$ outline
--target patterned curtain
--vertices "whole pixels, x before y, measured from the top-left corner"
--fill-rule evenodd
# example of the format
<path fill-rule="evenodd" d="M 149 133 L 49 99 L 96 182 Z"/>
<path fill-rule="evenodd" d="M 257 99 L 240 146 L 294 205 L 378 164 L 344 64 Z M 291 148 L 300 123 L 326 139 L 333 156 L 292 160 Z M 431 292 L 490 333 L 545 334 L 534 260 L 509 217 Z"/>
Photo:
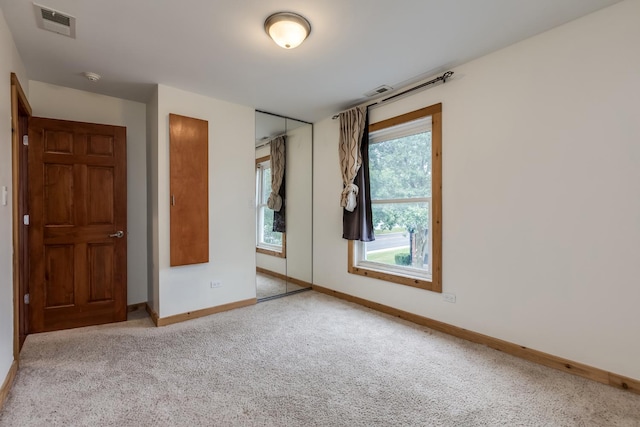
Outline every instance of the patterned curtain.
<path fill-rule="evenodd" d="M 358 171 L 355 178 L 354 183 L 358 188 L 356 208 L 351 212 L 343 209 L 343 238 L 349 240 L 359 240 L 365 242 L 375 241 L 373 226 L 369 171 L 369 157 L 368 112 L 365 112 L 365 116 L 364 131 L 361 138 L 360 147 L 361 166 Z"/>
<path fill-rule="evenodd" d="M 271 192 L 268 199 L 267 204 L 268 207 L 276 212 L 280 211 L 283 206 L 283 200 L 279 193 L 283 181 L 285 168 L 285 142 L 286 136 L 280 136 L 275 138 L 270 142 L 271 176 Z"/>
<path fill-rule="evenodd" d="M 340 122 L 339 157 L 343 183 L 343 190 L 341 196 L 341 206 L 351 213 L 357 207 L 357 197 L 359 190 L 358 186 L 354 184 L 354 180 L 361 166 L 360 143 L 364 132 L 365 122 L 365 109 L 357 107 L 339 114 Z"/>

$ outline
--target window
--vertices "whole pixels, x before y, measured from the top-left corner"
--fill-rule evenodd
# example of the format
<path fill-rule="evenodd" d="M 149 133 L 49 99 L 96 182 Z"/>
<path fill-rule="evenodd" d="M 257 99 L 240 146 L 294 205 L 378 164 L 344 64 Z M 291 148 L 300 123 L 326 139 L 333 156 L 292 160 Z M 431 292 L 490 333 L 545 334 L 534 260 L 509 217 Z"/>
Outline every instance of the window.
<path fill-rule="evenodd" d="M 277 232 L 273 231 L 274 211 L 267 206 L 267 201 L 271 191 L 271 178 L 270 155 L 256 160 L 256 199 L 257 203 L 256 216 L 257 235 L 256 250 L 257 252 L 284 258 L 286 255 L 286 238 L 285 233 Z"/>
<path fill-rule="evenodd" d="M 441 104 L 429 107 L 369 125 L 369 167 L 373 224 L 376 238 L 374 242 L 349 242 L 349 272 L 438 292 L 442 292 L 441 273 L 442 240 L 441 195 L 442 170 L 441 165 Z"/>

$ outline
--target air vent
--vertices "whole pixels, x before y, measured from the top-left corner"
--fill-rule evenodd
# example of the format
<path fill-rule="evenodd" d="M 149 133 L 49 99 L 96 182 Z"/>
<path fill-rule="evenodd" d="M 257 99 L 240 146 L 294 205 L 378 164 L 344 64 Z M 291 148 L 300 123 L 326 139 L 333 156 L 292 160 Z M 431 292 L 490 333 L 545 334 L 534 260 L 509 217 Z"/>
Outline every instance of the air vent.
<path fill-rule="evenodd" d="M 393 90 L 393 88 L 387 85 L 382 85 L 364 94 L 368 97 L 373 97 L 384 93 Z"/>
<path fill-rule="evenodd" d="M 76 19 L 71 15 L 34 3 L 34 8 L 38 27 L 40 28 L 73 38 L 75 38 Z"/>

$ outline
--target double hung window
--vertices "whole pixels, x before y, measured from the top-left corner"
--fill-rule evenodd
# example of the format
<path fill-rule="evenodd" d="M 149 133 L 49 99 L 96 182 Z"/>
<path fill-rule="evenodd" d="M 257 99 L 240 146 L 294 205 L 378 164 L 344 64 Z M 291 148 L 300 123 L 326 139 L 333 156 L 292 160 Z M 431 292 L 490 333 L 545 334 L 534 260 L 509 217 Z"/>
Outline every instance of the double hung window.
<path fill-rule="evenodd" d="M 373 226 L 376 239 L 372 242 L 350 242 L 349 272 L 425 289 L 441 292 L 441 243 L 442 239 L 441 204 L 441 104 L 429 107 L 369 125 L 369 169 Z"/>
<path fill-rule="evenodd" d="M 285 233 L 273 231 L 274 211 L 267 206 L 267 202 L 271 189 L 271 172 L 270 155 L 256 160 L 256 188 L 257 192 L 256 197 L 256 218 L 257 234 L 256 250 L 258 252 L 280 257 L 285 257 Z"/>

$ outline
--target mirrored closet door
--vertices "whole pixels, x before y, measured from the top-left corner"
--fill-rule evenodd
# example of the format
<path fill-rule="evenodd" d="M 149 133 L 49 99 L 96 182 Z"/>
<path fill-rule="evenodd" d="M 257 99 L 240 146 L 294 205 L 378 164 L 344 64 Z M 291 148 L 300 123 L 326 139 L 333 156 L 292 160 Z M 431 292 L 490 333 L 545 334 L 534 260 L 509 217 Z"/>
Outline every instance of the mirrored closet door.
<path fill-rule="evenodd" d="M 268 113 L 256 111 L 256 214 L 255 219 L 256 233 L 257 299 L 262 300 L 297 292 L 311 287 L 312 279 L 312 180 L 313 126 L 309 123 Z"/>

